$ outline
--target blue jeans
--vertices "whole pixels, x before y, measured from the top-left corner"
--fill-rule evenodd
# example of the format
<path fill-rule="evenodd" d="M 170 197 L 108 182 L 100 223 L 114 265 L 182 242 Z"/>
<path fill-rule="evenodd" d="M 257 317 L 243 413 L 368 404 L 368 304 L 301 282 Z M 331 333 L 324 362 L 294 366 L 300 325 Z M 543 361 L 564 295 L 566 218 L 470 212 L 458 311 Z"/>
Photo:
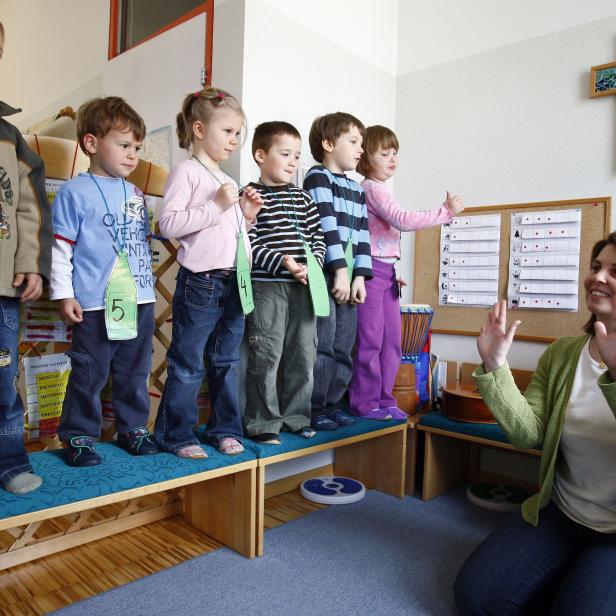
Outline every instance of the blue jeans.
<path fill-rule="evenodd" d="M 116 428 L 119 433 L 124 433 L 146 425 L 150 408 L 148 385 L 151 366 L 155 303 L 138 305 L 137 338 L 128 340 L 108 340 L 103 310 L 84 311 L 83 321 L 73 326 L 72 346 L 68 353 L 71 359 L 71 371 L 68 381 L 58 432 L 60 440 L 67 442 L 72 436 L 88 436 L 95 439 L 100 437 L 102 425 L 102 406 L 100 395 L 111 374 L 112 380 L 112 401 L 116 419 Z"/>
<path fill-rule="evenodd" d="M 0 297 L 0 454 L 0 484 L 4 485 L 11 479 L 20 473 L 32 471 L 25 448 L 23 435 L 24 429 L 23 405 L 16 388 L 16 383 L 18 376 L 19 359 L 18 353 L 19 317 L 19 298 Z"/>
<path fill-rule="evenodd" d="M 180 266 L 173 301 L 173 320 L 171 345 L 167 354 L 167 377 L 156 420 L 155 437 L 160 446 L 167 451 L 176 452 L 184 446 L 199 444 L 192 430 L 198 419 L 197 396 L 206 373 L 204 354 L 207 360 L 207 375 L 212 408 L 205 435 L 208 441 L 215 443 L 222 437 L 242 438 L 242 427 L 239 403 L 238 379 L 240 360 L 240 347 L 244 330 L 244 319 L 234 270 L 194 273 Z"/>
<path fill-rule="evenodd" d="M 329 297 L 330 313 L 328 317 L 317 317 L 317 355 L 314 371 L 314 382 L 311 403 L 313 417 L 328 413 L 338 408 L 348 388 L 353 372 L 353 366 L 352 353 L 355 342 L 357 326 L 357 306 L 352 304 L 337 304 L 330 293 Z M 333 280 L 332 276 L 327 277 L 328 286 L 331 290 Z"/>
<path fill-rule="evenodd" d="M 456 604 L 461 615 L 487 615 L 510 616 L 514 615 L 589 616 L 614 616 L 616 610 L 616 533 L 600 533 L 572 521 L 551 502 L 540 512 L 539 525 L 535 528 L 524 521 L 519 512 L 514 513 L 473 552 L 460 571 L 454 585 Z"/>

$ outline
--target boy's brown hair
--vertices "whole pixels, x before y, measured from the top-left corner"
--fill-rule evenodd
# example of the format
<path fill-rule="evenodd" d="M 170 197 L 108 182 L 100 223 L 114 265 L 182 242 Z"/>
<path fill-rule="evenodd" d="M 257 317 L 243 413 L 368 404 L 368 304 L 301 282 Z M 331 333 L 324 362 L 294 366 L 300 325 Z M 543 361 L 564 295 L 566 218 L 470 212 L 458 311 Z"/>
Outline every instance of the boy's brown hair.
<path fill-rule="evenodd" d="M 357 168 L 358 172 L 365 177 L 369 177 L 373 170 L 370 162 L 373 156 L 381 149 L 388 149 L 392 148 L 399 151 L 399 142 L 394 132 L 388 128 L 381 125 L 376 125 L 368 127 L 362 144 L 363 152 Z"/>
<path fill-rule="evenodd" d="M 77 111 L 77 136 L 80 147 L 85 154 L 89 155 L 84 144 L 84 138 L 87 133 L 103 139 L 112 129 L 124 131 L 129 128 L 137 141 L 142 141 L 146 133 L 145 123 L 139 114 L 123 99 L 119 97 L 113 96 L 93 99 L 85 103 Z"/>
<path fill-rule="evenodd" d="M 311 127 L 309 135 L 309 143 L 312 156 L 318 162 L 322 164 L 325 152 L 322 145 L 323 141 L 329 141 L 333 144 L 341 135 L 349 131 L 352 126 L 356 126 L 363 138 L 365 138 L 365 127 L 357 118 L 350 114 L 342 112 L 337 112 L 318 117 L 314 120 Z"/>
<path fill-rule="evenodd" d="M 297 138 L 301 141 L 301 136 L 298 130 L 292 124 L 282 121 L 273 121 L 263 123 L 257 126 L 255 130 L 252 142 L 252 150 L 253 160 L 257 150 L 261 150 L 267 153 L 272 146 L 276 137 L 287 135 Z"/>

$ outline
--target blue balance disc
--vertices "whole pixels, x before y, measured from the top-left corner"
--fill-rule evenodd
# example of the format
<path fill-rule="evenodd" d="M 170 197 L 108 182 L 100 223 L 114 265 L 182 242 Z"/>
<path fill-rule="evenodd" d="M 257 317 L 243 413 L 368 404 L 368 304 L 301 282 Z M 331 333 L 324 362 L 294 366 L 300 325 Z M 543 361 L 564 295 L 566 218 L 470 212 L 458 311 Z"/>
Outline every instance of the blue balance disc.
<path fill-rule="evenodd" d="M 336 476 L 330 477 L 325 477 L 317 477 L 306 480 L 301 484 L 300 489 L 302 496 L 308 500 L 323 504 L 348 504 L 361 500 L 365 495 L 365 486 L 360 482 L 350 478 Z"/>

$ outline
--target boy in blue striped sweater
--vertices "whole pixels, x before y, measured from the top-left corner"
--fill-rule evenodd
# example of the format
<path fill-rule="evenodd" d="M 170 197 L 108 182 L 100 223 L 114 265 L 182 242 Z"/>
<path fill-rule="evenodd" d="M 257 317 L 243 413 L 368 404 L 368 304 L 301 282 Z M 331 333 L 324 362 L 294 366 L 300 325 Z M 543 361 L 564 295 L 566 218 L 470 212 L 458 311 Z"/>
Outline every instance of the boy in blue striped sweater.
<path fill-rule="evenodd" d="M 304 188 L 312 197 L 319 211 L 326 247 L 324 267 L 330 290 L 330 316 L 317 318 L 318 349 L 314 372 L 314 384 L 312 396 L 312 427 L 317 430 L 332 430 L 340 426 L 351 425 L 354 420 L 342 411 L 341 404 L 352 376 L 352 351 L 355 341 L 357 318 L 356 304 L 364 303 L 366 295 L 364 280 L 372 277 L 371 251 L 364 191 L 358 183 L 346 176 L 346 172 L 355 170 L 361 156 L 365 127 L 359 120 L 350 114 L 338 112 L 315 119 L 310 130 L 309 140 L 312 156 L 320 163 L 309 170 L 304 179 Z M 385 419 L 389 417 L 374 416 L 373 419 Z"/>
<path fill-rule="evenodd" d="M 316 433 L 310 426 L 313 370 L 316 356 L 315 338 L 316 323 L 308 285 L 308 271 L 305 247 L 309 248 L 319 265 L 323 264 L 325 249 L 319 214 L 310 196 L 303 190 L 290 183 L 299 161 L 301 142 L 300 134 L 290 123 L 276 121 L 263 123 L 256 128 L 252 144 L 253 156 L 260 169 L 259 182 L 250 184 L 261 194 L 263 205 L 249 234 L 253 257 L 252 280 L 255 309 L 247 318 L 246 325 L 249 347 L 246 385 L 245 434 L 256 441 L 267 444 L 279 444 L 279 431 L 291 431 L 308 438 Z"/>

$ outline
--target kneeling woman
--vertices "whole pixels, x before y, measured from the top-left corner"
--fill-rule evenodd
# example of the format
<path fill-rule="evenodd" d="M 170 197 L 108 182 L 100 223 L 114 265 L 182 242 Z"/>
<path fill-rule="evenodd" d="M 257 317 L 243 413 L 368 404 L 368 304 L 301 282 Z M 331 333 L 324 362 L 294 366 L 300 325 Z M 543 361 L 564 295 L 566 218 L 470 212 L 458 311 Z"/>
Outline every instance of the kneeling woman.
<path fill-rule="evenodd" d="M 456 601 L 460 614 L 505 615 L 532 614 L 608 616 L 616 614 L 616 232 L 593 246 L 590 272 L 584 281 L 587 307 L 592 314 L 586 326 L 587 335 L 560 339 L 549 347 L 541 357 L 533 379 L 524 396 L 516 387 L 506 360 L 519 320 L 506 327 L 506 301 L 501 301 L 491 309 L 478 339 L 478 347 L 483 363 L 474 376 L 483 398 L 514 445 L 520 448 L 542 447 L 539 482 L 540 490 L 523 504 L 521 512 L 513 514 L 471 554 L 459 573 L 454 586 Z"/>

